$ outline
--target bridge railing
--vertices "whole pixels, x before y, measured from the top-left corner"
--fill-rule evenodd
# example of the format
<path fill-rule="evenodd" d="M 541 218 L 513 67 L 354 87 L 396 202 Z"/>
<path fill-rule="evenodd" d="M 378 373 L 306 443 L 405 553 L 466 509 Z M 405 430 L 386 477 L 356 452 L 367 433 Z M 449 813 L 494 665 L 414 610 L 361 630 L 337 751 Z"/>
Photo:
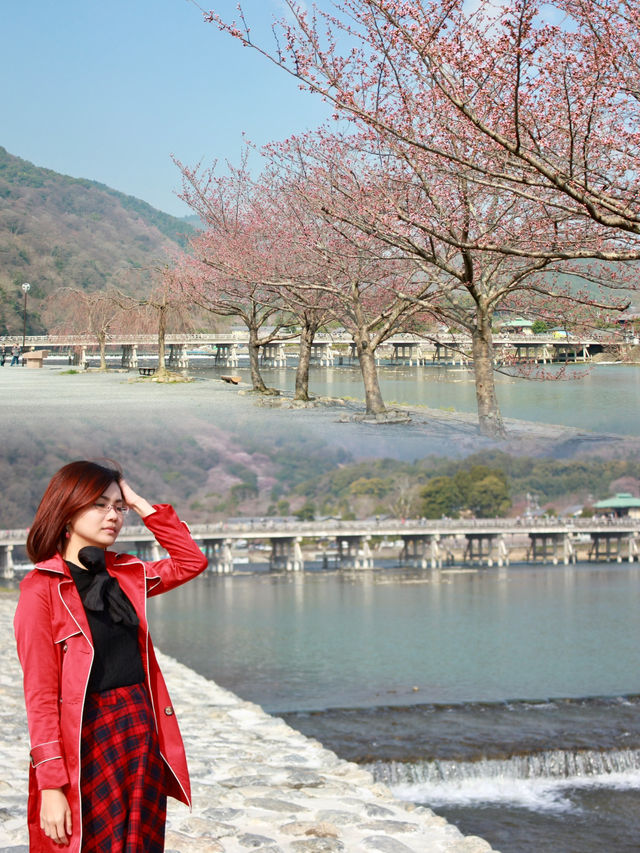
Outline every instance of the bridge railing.
<path fill-rule="evenodd" d="M 617 331 L 605 331 L 587 336 L 568 335 L 558 338 L 552 334 L 530 335 L 507 333 L 496 333 L 493 338 L 494 345 L 560 346 L 564 345 L 587 346 L 595 344 L 623 344 L 625 340 L 624 334 Z M 451 347 L 470 347 L 471 337 L 465 334 L 442 333 L 430 334 L 402 333 L 398 332 L 388 339 L 384 344 L 412 344 L 419 345 L 430 344 Z M 219 344 L 228 343 L 247 344 L 249 339 L 248 331 L 235 330 L 225 333 L 168 334 L 164 340 L 170 344 Z M 25 346 L 78 346 L 97 347 L 96 338 L 89 335 L 30 335 L 25 338 Z M 157 342 L 157 335 L 153 334 L 110 335 L 106 345 L 113 346 L 129 344 L 152 345 Z M 353 343 L 352 335 L 345 332 L 317 333 L 316 342 L 349 345 Z M 0 345 L 10 345 L 18 339 L 15 335 L 0 336 Z M 273 340 L 295 344 L 298 340 L 297 336 L 284 335 Z"/>
<path fill-rule="evenodd" d="M 352 520 L 329 519 L 313 521 L 296 521 L 273 519 L 264 519 L 191 525 L 190 529 L 194 538 L 269 538 L 274 536 L 310 537 L 322 537 L 326 535 L 395 535 L 437 532 L 443 535 L 453 533 L 462 535 L 486 531 L 524 533 L 532 532 L 567 533 L 619 531 L 640 532 L 640 519 L 626 517 L 620 518 L 580 518 L 564 520 L 522 517 L 518 518 L 465 519 L 380 519 Z M 0 544 L 25 544 L 28 533 L 28 529 L 0 530 Z M 124 541 L 136 538 L 152 538 L 147 528 L 141 525 L 127 524 L 122 529 L 121 536 Z"/>

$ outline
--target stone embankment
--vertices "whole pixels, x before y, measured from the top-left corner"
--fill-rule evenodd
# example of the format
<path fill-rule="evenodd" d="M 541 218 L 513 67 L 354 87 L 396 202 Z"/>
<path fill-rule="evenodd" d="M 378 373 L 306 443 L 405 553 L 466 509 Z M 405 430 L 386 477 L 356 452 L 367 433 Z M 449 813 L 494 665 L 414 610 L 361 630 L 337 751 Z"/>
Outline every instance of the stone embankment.
<path fill-rule="evenodd" d="M 375 783 L 369 772 L 347 762 L 263 711 L 259 706 L 244 701 L 172 659 L 158 655 L 180 719 L 191 770 L 194 811 L 170 800 L 166 844 L 166 853 L 245 853 L 250 850 L 266 853 L 367 853 L 490 853 L 491 846 L 482 839 L 463 836 L 458 829 L 428 809 L 398 802 L 384 785 Z M 0 678 L 0 768 L 0 853 L 27 853 L 26 806 L 28 740 L 21 690 L 21 674 L 14 648 L 12 622 L 17 595 L 0 592 L 0 647 L 3 662 Z"/>

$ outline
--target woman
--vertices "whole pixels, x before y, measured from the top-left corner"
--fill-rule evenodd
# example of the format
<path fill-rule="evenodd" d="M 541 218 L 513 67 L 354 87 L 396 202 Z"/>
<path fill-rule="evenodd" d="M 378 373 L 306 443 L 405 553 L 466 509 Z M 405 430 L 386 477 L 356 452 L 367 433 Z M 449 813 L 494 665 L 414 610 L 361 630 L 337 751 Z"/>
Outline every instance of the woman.
<path fill-rule="evenodd" d="M 186 760 L 177 722 L 149 637 L 146 609 L 146 597 L 165 592 L 200 574 L 208 563 L 173 509 L 168 504 L 151 505 L 127 484 L 119 470 L 87 461 L 76 461 L 65 466 L 53 476 L 44 494 L 28 536 L 27 551 L 36 567 L 23 580 L 14 622 L 19 656 L 24 674 L 24 688 L 31 745 L 28 817 L 31 851 L 52 851 L 68 845 L 70 852 L 157 853 L 163 850 L 167 794 L 190 805 L 190 788 Z M 137 513 L 170 557 L 152 563 L 106 550 L 116 542 L 129 507 Z"/>

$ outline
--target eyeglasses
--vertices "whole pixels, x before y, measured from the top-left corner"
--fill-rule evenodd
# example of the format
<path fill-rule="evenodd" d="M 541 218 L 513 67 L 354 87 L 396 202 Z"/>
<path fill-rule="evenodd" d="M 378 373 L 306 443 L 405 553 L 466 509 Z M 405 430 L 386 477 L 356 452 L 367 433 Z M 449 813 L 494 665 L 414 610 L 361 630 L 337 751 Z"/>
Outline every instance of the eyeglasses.
<path fill-rule="evenodd" d="M 93 508 L 100 512 L 101 514 L 105 515 L 109 513 L 109 511 L 113 509 L 119 515 L 124 517 L 129 510 L 129 507 L 125 505 L 115 505 L 107 503 L 100 501 L 93 503 Z"/>

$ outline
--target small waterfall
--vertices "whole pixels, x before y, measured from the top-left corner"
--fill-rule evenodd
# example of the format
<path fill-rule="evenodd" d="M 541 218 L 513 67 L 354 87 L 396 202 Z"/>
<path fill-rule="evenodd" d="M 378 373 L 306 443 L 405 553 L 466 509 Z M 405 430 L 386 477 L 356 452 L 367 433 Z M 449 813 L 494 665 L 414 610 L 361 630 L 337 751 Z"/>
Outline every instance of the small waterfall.
<path fill-rule="evenodd" d="M 486 759 L 469 762 L 459 762 L 447 760 L 422 761 L 414 763 L 378 762 L 366 766 L 377 780 L 390 786 L 399 798 L 432 806 L 453 805 L 476 805 L 482 803 L 509 803 L 536 810 L 568 810 L 572 808 L 570 801 L 563 796 L 569 788 L 600 787 L 623 789 L 640 789 L 640 750 L 552 750 L 500 759 Z"/>
<path fill-rule="evenodd" d="M 485 778 L 540 779 L 575 779 L 640 770 L 640 750 L 623 750 L 605 751 L 583 750 L 570 751 L 564 750 L 550 750 L 539 753 L 512 756 L 506 759 L 488 759 L 471 762 L 459 762 L 447 760 L 426 761 L 417 763 L 377 762 L 367 766 L 377 780 L 389 785 L 446 782 Z"/>

